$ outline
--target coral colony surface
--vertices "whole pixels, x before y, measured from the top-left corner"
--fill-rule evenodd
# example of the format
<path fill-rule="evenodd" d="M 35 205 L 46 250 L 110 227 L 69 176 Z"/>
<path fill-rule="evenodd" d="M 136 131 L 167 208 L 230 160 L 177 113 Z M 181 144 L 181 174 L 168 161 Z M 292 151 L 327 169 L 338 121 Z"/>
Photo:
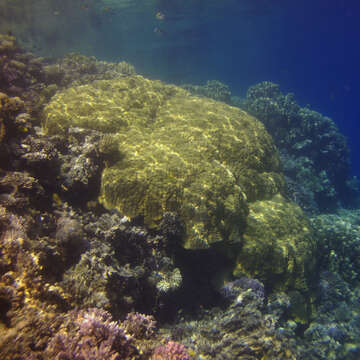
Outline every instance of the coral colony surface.
<path fill-rule="evenodd" d="M 49 61 L 37 58 L 21 50 L 12 36 L 3 34 L 0 38 L 0 356 L 2 360 L 95 359 L 183 360 L 196 359 L 358 359 L 360 355 L 360 211 L 356 206 L 358 198 L 356 180 L 349 176 L 348 147 L 332 120 L 297 104 L 293 95 L 283 95 L 276 84 L 266 82 L 250 87 L 246 99 L 233 98 L 226 85 L 211 80 L 204 87 L 187 85 L 182 88 L 142 77 L 126 62 L 114 64 L 76 54 Z"/>

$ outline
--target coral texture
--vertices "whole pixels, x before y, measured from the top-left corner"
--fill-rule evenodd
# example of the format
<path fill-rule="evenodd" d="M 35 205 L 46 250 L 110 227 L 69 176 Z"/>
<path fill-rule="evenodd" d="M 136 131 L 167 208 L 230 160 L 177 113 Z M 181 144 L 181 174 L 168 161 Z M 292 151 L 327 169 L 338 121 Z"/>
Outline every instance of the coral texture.
<path fill-rule="evenodd" d="M 288 202 L 280 195 L 276 195 L 271 200 L 263 201 L 257 201 L 251 204 L 241 252 L 239 253 L 235 273 L 240 274 L 244 273 L 251 277 L 257 278 L 278 291 L 283 290 L 287 287 L 302 290 L 307 290 L 306 280 L 310 277 L 315 265 L 314 255 L 316 248 L 316 243 L 310 223 L 304 215 L 300 208 Z"/>
<path fill-rule="evenodd" d="M 56 333 L 50 341 L 46 349 L 45 354 L 46 359 L 90 360 L 105 359 L 114 360 L 127 359 L 131 359 L 137 354 L 137 350 L 134 345 L 131 336 L 127 335 L 118 323 L 111 321 L 111 315 L 105 311 L 100 309 L 91 309 L 87 311 L 70 312 L 65 318 L 62 326 L 58 333 Z"/>
<path fill-rule="evenodd" d="M 207 81 L 206 85 L 200 86 L 202 85 L 192 85 L 188 84 L 181 86 L 185 89 L 194 95 L 207 97 L 218 101 L 222 101 L 229 104 L 231 103 L 231 94 L 230 90 L 228 86 L 216 80 Z"/>
<path fill-rule="evenodd" d="M 184 90 L 143 79 L 137 75 L 114 81 L 99 81 L 87 86 L 73 88 L 58 94 L 45 110 L 46 117 L 45 128 L 49 133 L 64 131 L 71 124 L 116 133 L 120 153 L 119 162 L 103 171 L 101 201 L 108 207 L 115 207 L 130 217 L 143 216 L 146 224 L 152 227 L 157 225 L 163 213 L 177 211 L 186 225 L 186 248 L 208 247 L 210 243 L 221 241 L 238 241 L 247 212 L 246 187 L 240 181 L 250 175 L 257 190 L 253 197 L 263 198 L 277 192 L 282 186 L 281 176 L 277 172 L 278 161 L 270 139 L 256 120 L 249 117 L 243 112 L 209 100 L 192 98 Z M 67 102 L 72 105 L 63 108 Z"/>
<path fill-rule="evenodd" d="M 154 352 L 151 358 L 151 360 L 190 360 L 192 359 L 188 353 L 184 345 L 173 341 L 169 341 L 166 345 L 158 346 L 160 347 L 155 348 Z"/>
<path fill-rule="evenodd" d="M 91 84 L 70 88 L 55 95 L 44 111 L 45 120 L 44 127 L 49 134 L 57 133 L 66 134 L 70 126 L 79 126 L 113 134 L 109 149 L 114 148 L 114 141 L 118 144 L 118 153 L 111 149 L 111 165 L 103 169 L 100 200 L 107 208 L 114 208 L 133 219 L 138 217 L 143 218 L 146 225 L 154 229 L 159 229 L 163 215 L 168 212 L 176 213 L 184 224 L 184 247 L 190 249 L 205 249 L 218 242 L 230 245 L 243 243 L 242 235 L 247 241 L 245 247 L 260 248 L 253 257 L 265 259 L 266 271 L 261 271 L 263 265 L 260 261 L 253 262 L 251 266 L 241 268 L 250 276 L 262 273 L 261 281 L 278 280 L 273 286 L 293 286 L 296 275 L 301 274 L 297 284 L 304 283 L 304 267 L 313 251 L 307 231 L 299 232 L 297 238 L 293 240 L 291 227 L 277 211 L 272 211 L 272 225 L 278 234 L 283 233 L 282 237 L 273 236 L 272 253 L 259 245 L 257 238 L 246 235 L 247 230 L 257 225 L 248 215 L 253 203 L 264 201 L 262 211 L 267 212 L 276 201 L 271 202 L 272 197 L 284 190 L 284 183 L 280 172 L 278 157 L 271 139 L 261 124 L 242 110 L 208 99 L 194 97 L 182 89 L 134 75 L 108 81 L 96 81 Z M 175 271 L 171 276 L 160 276 L 164 280 L 157 282 L 159 290 L 171 288 L 174 281 L 179 286 L 181 279 Z M 289 211 L 306 228 L 300 209 L 282 199 Z M 244 252 L 239 258 L 246 259 L 250 253 Z"/>

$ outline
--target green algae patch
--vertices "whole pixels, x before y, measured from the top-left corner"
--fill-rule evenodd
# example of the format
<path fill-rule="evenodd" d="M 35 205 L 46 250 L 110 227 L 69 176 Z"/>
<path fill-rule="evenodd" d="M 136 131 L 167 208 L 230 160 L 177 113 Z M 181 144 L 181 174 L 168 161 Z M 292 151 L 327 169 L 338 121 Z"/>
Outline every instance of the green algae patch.
<path fill-rule="evenodd" d="M 316 246 L 309 221 L 298 206 L 291 202 L 287 201 L 279 194 L 268 200 L 260 200 L 249 204 L 249 213 L 241 251 L 238 255 L 237 264 L 234 271 L 234 275 L 245 275 L 259 279 L 267 284 L 271 284 L 273 290 L 281 291 L 287 289 L 295 289 L 301 291 L 306 291 L 308 287 L 306 281 L 315 265 L 313 255 Z"/>
<path fill-rule="evenodd" d="M 106 145 L 113 154 L 118 154 L 103 171 L 99 200 L 106 208 L 116 208 L 122 213 L 132 218 L 142 216 L 149 227 L 157 229 L 165 212 L 177 213 L 186 227 L 183 247 L 190 249 L 207 248 L 215 243 L 234 244 L 244 244 L 244 254 L 251 254 L 249 238 L 258 231 L 264 239 L 264 227 L 257 228 L 253 213 L 262 201 L 267 204 L 283 189 L 284 183 L 279 167 L 279 160 L 272 140 L 260 122 L 242 110 L 214 100 L 192 96 L 186 90 L 134 75 L 112 80 L 103 80 L 65 90 L 56 94 L 44 110 L 44 128 L 49 133 L 66 133 L 68 126 L 86 127 L 107 133 Z M 278 219 L 273 230 L 284 235 L 282 239 L 285 249 L 287 241 L 292 242 L 292 223 L 283 224 Z M 280 271 L 275 265 L 266 267 L 280 276 L 287 283 L 291 283 L 281 271 L 293 272 L 289 264 L 282 266 L 278 264 Z M 260 274 L 262 262 L 247 263 L 245 258 L 243 268 L 247 273 Z M 288 249 L 310 253 L 307 249 L 290 245 Z M 275 253 L 281 247 L 273 238 Z M 306 255 L 300 254 L 298 259 L 304 263 Z M 293 217 L 304 218 L 300 210 Z M 284 201 L 283 205 L 290 209 L 294 206 Z M 263 245 L 264 257 L 268 248 Z M 305 235 L 302 240 L 305 244 L 308 239 Z"/>

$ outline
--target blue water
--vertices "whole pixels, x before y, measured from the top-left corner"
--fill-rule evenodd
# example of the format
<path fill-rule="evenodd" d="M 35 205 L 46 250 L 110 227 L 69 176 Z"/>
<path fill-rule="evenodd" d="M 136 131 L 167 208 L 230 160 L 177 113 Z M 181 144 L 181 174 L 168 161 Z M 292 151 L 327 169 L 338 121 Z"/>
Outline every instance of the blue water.
<path fill-rule="evenodd" d="M 45 56 L 57 56 L 76 51 L 105 60 L 114 61 L 125 60 L 135 65 L 137 72 L 149 77 L 179 84 L 187 83 L 202 84 L 209 80 L 219 80 L 230 86 L 233 95 L 244 96 L 248 87 L 265 80 L 280 84 L 282 92 L 293 92 L 298 103 L 303 106 L 309 104 L 311 108 L 332 118 L 347 137 L 352 151 L 353 173 L 360 177 L 360 147 L 358 140 L 358 120 L 360 116 L 357 103 L 360 92 L 359 86 L 360 78 L 358 67 L 360 60 L 359 40 L 360 28 L 358 24 L 360 5 L 357 0 L 129 0 L 109 1 L 102 0 L 46 1 L 35 0 L 26 2 L 24 22 L 19 26 L 22 16 L 12 17 L 13 11 L 4 16 L 11 23 L 10 30 L 19 36 L 25 46 L 30 45 L 33 51 Z M 128 6 L 103 11 L 99 11 L 99 4 L 124 4 Z M 10 0 L 2 0 L 8 4 L 5 9 L 17 6 Z M 163 20 L 156 18 L 157 11 L 164 15 Z"/>
<path fill-rule="evenodd" d="M 360 52 L 358 44 L 360 29 L 358 22 L 360 11 L 360 4 L 354 0 L 269 0 L 185 1 L 157 1 L 154 7 L 127 13 L 125 23 L 123 14 L 117 15 L 101 26 L 102 40 L 95 48 L 96 55 L 109 60 L 124 58 L 135 65 L 138 71 L 150 77 L 178 83 L 203 83 L 210 79 L 217 79 L 229 85 L 233 94 L 243 96 L 249 86 L 261 81 L 267 80 L 280 84 L 282 91 L 295 93 L 297 102 L 301 105 L 306 105 L 332 118 L 348 138 L 351 149 L 354 175 L 360 176 L 360 145 L 358 139 L 359 108 L 357 104 L 360 93 L 359 85 L 360 77 L 358 69 L 360 62 Z M 158 20 L 154 15 L 159 9 L 165 16 L 165 20 Z"/>

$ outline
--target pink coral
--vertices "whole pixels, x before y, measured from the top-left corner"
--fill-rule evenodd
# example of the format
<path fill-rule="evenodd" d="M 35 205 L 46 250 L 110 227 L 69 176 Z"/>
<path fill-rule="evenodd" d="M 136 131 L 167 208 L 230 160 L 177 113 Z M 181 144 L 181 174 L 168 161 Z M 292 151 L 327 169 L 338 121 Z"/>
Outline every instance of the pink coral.
<path fill-rule="evenodd" d="M 156 348 L 155 349 L 151 358 L 151 360 L 192 360 L 184 345 L 180 343 L 172 341 L 170 341 L 165 345 L 163 345 Z"/>

